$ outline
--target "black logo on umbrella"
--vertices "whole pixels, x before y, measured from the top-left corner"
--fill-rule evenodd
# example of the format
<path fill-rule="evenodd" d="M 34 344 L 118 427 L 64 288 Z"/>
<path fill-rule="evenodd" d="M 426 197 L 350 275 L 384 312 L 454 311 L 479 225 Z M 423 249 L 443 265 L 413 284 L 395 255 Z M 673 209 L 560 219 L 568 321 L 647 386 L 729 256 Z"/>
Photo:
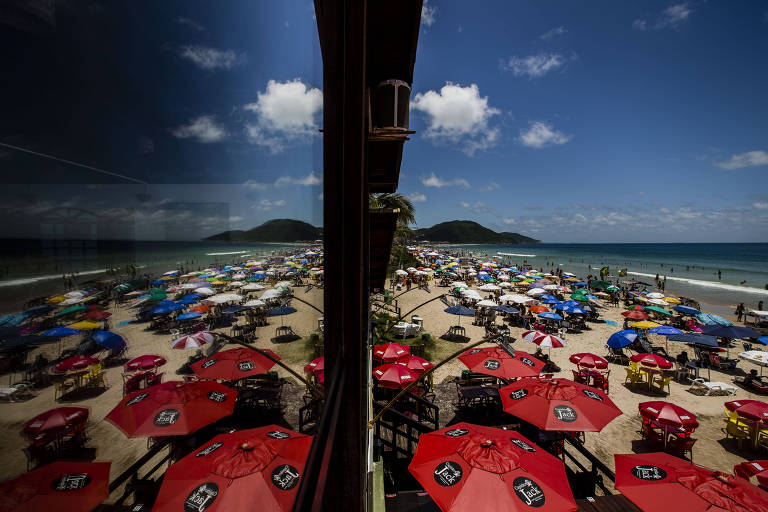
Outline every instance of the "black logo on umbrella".
<path fill-rule="evenodd" d="M 166 409 L 161 411 L 155 416 L 154 421 L 155 426 L 168 426 L 174 424 L 178 419 L 180 415 L 179 411 L 175 409 Z"/>
<path fill-rule="evenodd" d="M 54 479 L 51 483 L 51 488 L 56 491 L 64 492 L 77 490 L 85 487 L 90 484 L 91 480 L 90 476 L 86 473 L 74 473 L 72 474 L 66 474 Z"/>
<path fill-rule="evenodd" d="M 227 394 L 225 393 L 214 391 L 212 391 L 207 394 L 208 400 L 209 398 L 212 402 L 213 401 L 221 403 L 226 401 L 227 399 Z"/>
<path fill-rule="evenodd" d="M 437 466 L 434 471 L 434 478 L 437 483 L 442 486 L 452 486 L 458 483 L 461 479 L 463 475 L 461 467 L 458 463 L 450 461 L 446 461 Z"/>
<path fill-rule="evenodd" d="M 467 352 L 468 356 L 470 354 L 474 354 L 478 353 L 482 351 L 482 349 L 474 349 Z"/>
<path fill-rule="evenodd" d="M 201 368 L 204 369 L 214 365 L 217 362 L 216 359 L 210 359 L 201 365 Z"/>
<path fill-rule="evenodd" d="M 241 371 L 246 372 L 254 369 L 254 363 L 250 361 L 242 361 L 238 363 L 238 369 Z"/>
<path fill-rule="evenodd" d="M 222 446 L 224 444 L 220 442 L 216 442 L 205 448 L 196 454 L 196 457 L 202 457 L 214 452 Z"/>
<path fill-rule="evenodd" d="M 447 436 L 454 437 L 458 437 L 463 436 L 469 433 L 470 432 L 466 429 L 457 428 L 445 432 L 446 437 Z"/>
<path fill-rule="evenodd" d="M 184 512 L 202 512 L 211 506 L 217 498 L 219 491 L 218 486 L 212 482 L 206 482 L 198 487 L 188 495 L 184 503 Z"/>
<path fill-rule="evenodd" d="M 287 433 L 279 431 L 272 431 L 265 434 L 269 437 L 275 439 L 286 439 L 291 437 L 291 435 Z"/>
<path fill-rule="evenodd" d="M 292 489 L 299 483 L 300 475 L 297 469 L 290 465 L 284 464 L 276 467 L 272 472 L 272 483 L 278 488 L 285 491 Z"/>
<path fill-rule="evenodd" d="M 519 389 L 521 390 L 517 390 L 510 392 L 509 397 L 514 400 L 519 400 L 526 397 L 528 394 L 528 390 L 524 389 Z"/>
<path fill-rule="evenodd" d="M 139 394 L 134 397 L 127 402 L 126 402 L 125 406 L 130 406 L 138 403 L 142 401 L 148 397 L 149 393 L 148 392 L 144 392 L 144 393 Z"/>
<path fill-rule="evenodd" d="M 631 472 L 636 478 L 648 481 L 656 481 L 665 479 L 667 475 L 666 471 L 659 467 L 651 465 L 638 465 L 631 469 Z"/>
<path fill-rule="evenodd" d="M 524 441 L 521 440 L 516 438 L 510 438 L 510 441 L 517 446 L 524 450 L 528 452 L 536 452 L 536 449 Z"/>
<path fill-rule="evenodd" d="M 498 360 L 486 360 L 484 363 L 484 367 L 489 370 L 497 370 L 500 368 L 501 364 Z"/>
<path fill-rule="evenodd" d="M 553 413 L 556 418 L 564 422 L 572 422 L 577 421 L 578 415 L 574 409 L 568 406 L 564 405 L 558 405 L 553 408 Z"/>
<path fill-rule="evenodd" d="M 526 357 L 521 357 L 520 360 L 522 363 L 530 367 L 533 367 L 535 364 L 532 360 Z"/>
<path fill-rule="evenodd" d="M 537 483 L 528 478 L 522 477 L 518 477 L 513 482 L 513 489 L 520 500 L 527 505 L 531 507 L 542 507 L 545 502 L 545 496 L 543 491 Z"/>
<path fill-rule="evenodd" d="M 596 400 L 602 402 L 604 401 L 602 397 L 598 394 L 595 392 L 588 389 L 583 389 L 582 392 L 588 397 L 594 400 Z"/>

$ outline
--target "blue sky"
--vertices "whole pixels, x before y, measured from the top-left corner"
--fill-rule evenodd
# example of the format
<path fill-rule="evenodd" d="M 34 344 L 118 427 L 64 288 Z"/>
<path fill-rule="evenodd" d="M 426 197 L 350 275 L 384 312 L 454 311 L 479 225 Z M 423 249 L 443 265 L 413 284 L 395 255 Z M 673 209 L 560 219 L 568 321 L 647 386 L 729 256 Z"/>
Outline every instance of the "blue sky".
<path fill-rule="evenodd" d="M 411 128 L 417 132 L 405 146 L 399 191 L 413 198 L 419 228 L 447 220 L 470 219 L 497 230 L 516 231 L 549 242 L 632 242 L 765 241 L 768 237 L 768 68 L 768 6 L 763 2 L 529 2 L 487 1 L 473 3 L 427 0 L 424 7 L 411 102 Z M 131 227 L 104 233 L 104 237 L 187 238 L 233 228 L 249 228 L 275 217 L 292 217 L 322 225 L 322 67 L 312 4 L 305 0 L 279 2 L 145 2 L 143 10 L 128 2 L 92 2 L 87 6 L 57 5 L 57 23 L 48 38 L 0 27 L 0 43 L 15 50 L 17 68 L 3 66 L 4 81 L 13 91 L 0 100 L 0 165 L 5 181 L 2 214 L 15 220 L 0 228 L 0 236 L 37 236 L 42 214 L 64 207 L 80 208 Z"/>

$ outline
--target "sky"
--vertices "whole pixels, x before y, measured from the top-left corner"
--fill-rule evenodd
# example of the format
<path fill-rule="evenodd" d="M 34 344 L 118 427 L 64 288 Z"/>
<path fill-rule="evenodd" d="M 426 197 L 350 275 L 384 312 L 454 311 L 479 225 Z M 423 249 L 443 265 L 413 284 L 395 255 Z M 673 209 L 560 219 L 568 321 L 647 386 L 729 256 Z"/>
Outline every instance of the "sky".
<path fill-rule="evenodd" d="M 424 3 L 411 97 L 411 140 L 405 144 L 399 190 L 414 201 L 418 228 L 457 219 L 473 220 L 498 231 L 518 232 L 548 242 L 765 242 L 768 238 L 768 72 L 768 4 L 755 1 L 619 2 L 493 1 L 473 2 L 429 0 Z M 37 237 L 56 226 L 96 217 L 100 238 L 193 239 L 229 229 L 247 229 L 273 218 L 296 218 L 322 226 L 322 65 L 312 2 L 305 0 L 273 2 L 91 2 L 60 2 L 33 27 L 0 21 L 1 72 L 6 91 L 0 98 L 0 167 L 5 185 L 0 193 L 1 237 Z"/>

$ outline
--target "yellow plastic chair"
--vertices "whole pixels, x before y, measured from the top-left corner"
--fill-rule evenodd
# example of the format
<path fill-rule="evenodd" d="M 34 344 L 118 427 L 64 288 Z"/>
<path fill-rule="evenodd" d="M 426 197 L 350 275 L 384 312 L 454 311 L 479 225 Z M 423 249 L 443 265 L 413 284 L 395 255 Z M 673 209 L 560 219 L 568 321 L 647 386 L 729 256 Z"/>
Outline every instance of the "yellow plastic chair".
<path fill-rule="evenodd" d="M 630 367 L 624 367 L 625 371 L 626 371 L 625 384 L 628 382 L 633 386 L 637 383 L 640 376 L 639 377 L 639 372 L 637 372 L 633 371 Z"/>
<path fill-rule="evenodd" d="M 741 425 L 737 422 L 732 421 L 728 421 L 726 428 L 726 440 L 729 436 L 735 438 L 739 447 L 741 449 L 743 440 L 750 438 L 750 433 L 746 426 L 747 425 Z"/>
<path fill-rule="evenodd" d="M 670 383 L 674 376 L 670 376 L 666 377 L 661 376 L 660 378 L 654 381 L 656 385 L 652 387 L 657 388 L 660 393 L 663 393 L 666 386 L 669 394 L 671 394 L 671 390 Z"/>

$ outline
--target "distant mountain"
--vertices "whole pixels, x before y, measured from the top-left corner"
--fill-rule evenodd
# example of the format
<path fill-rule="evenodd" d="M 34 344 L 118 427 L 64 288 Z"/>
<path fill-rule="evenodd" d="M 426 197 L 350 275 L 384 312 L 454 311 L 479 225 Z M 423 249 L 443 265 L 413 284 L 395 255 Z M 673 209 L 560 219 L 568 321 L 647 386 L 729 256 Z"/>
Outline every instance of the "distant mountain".
<path fill-rule="evenodd" d="M 506 232 L 498 233 L 472 221 L 457 221 L 443 222 L 429 228 L 420 229 L 415 231 L 417 238 L 437 242 L 464 244 L 506 244 L 537 243 L 541 241 L 516 233 Z"/>
<path fill-rule="evenodd" d="M 203 239 L 209 241 L 252 242 L 287 242 L 310 241 L 322 238 L 323 230 L 305 222 L 291 219 L 273 219 L 257 227 L 247 230 L 234 230 L 222 232 Z"/>

